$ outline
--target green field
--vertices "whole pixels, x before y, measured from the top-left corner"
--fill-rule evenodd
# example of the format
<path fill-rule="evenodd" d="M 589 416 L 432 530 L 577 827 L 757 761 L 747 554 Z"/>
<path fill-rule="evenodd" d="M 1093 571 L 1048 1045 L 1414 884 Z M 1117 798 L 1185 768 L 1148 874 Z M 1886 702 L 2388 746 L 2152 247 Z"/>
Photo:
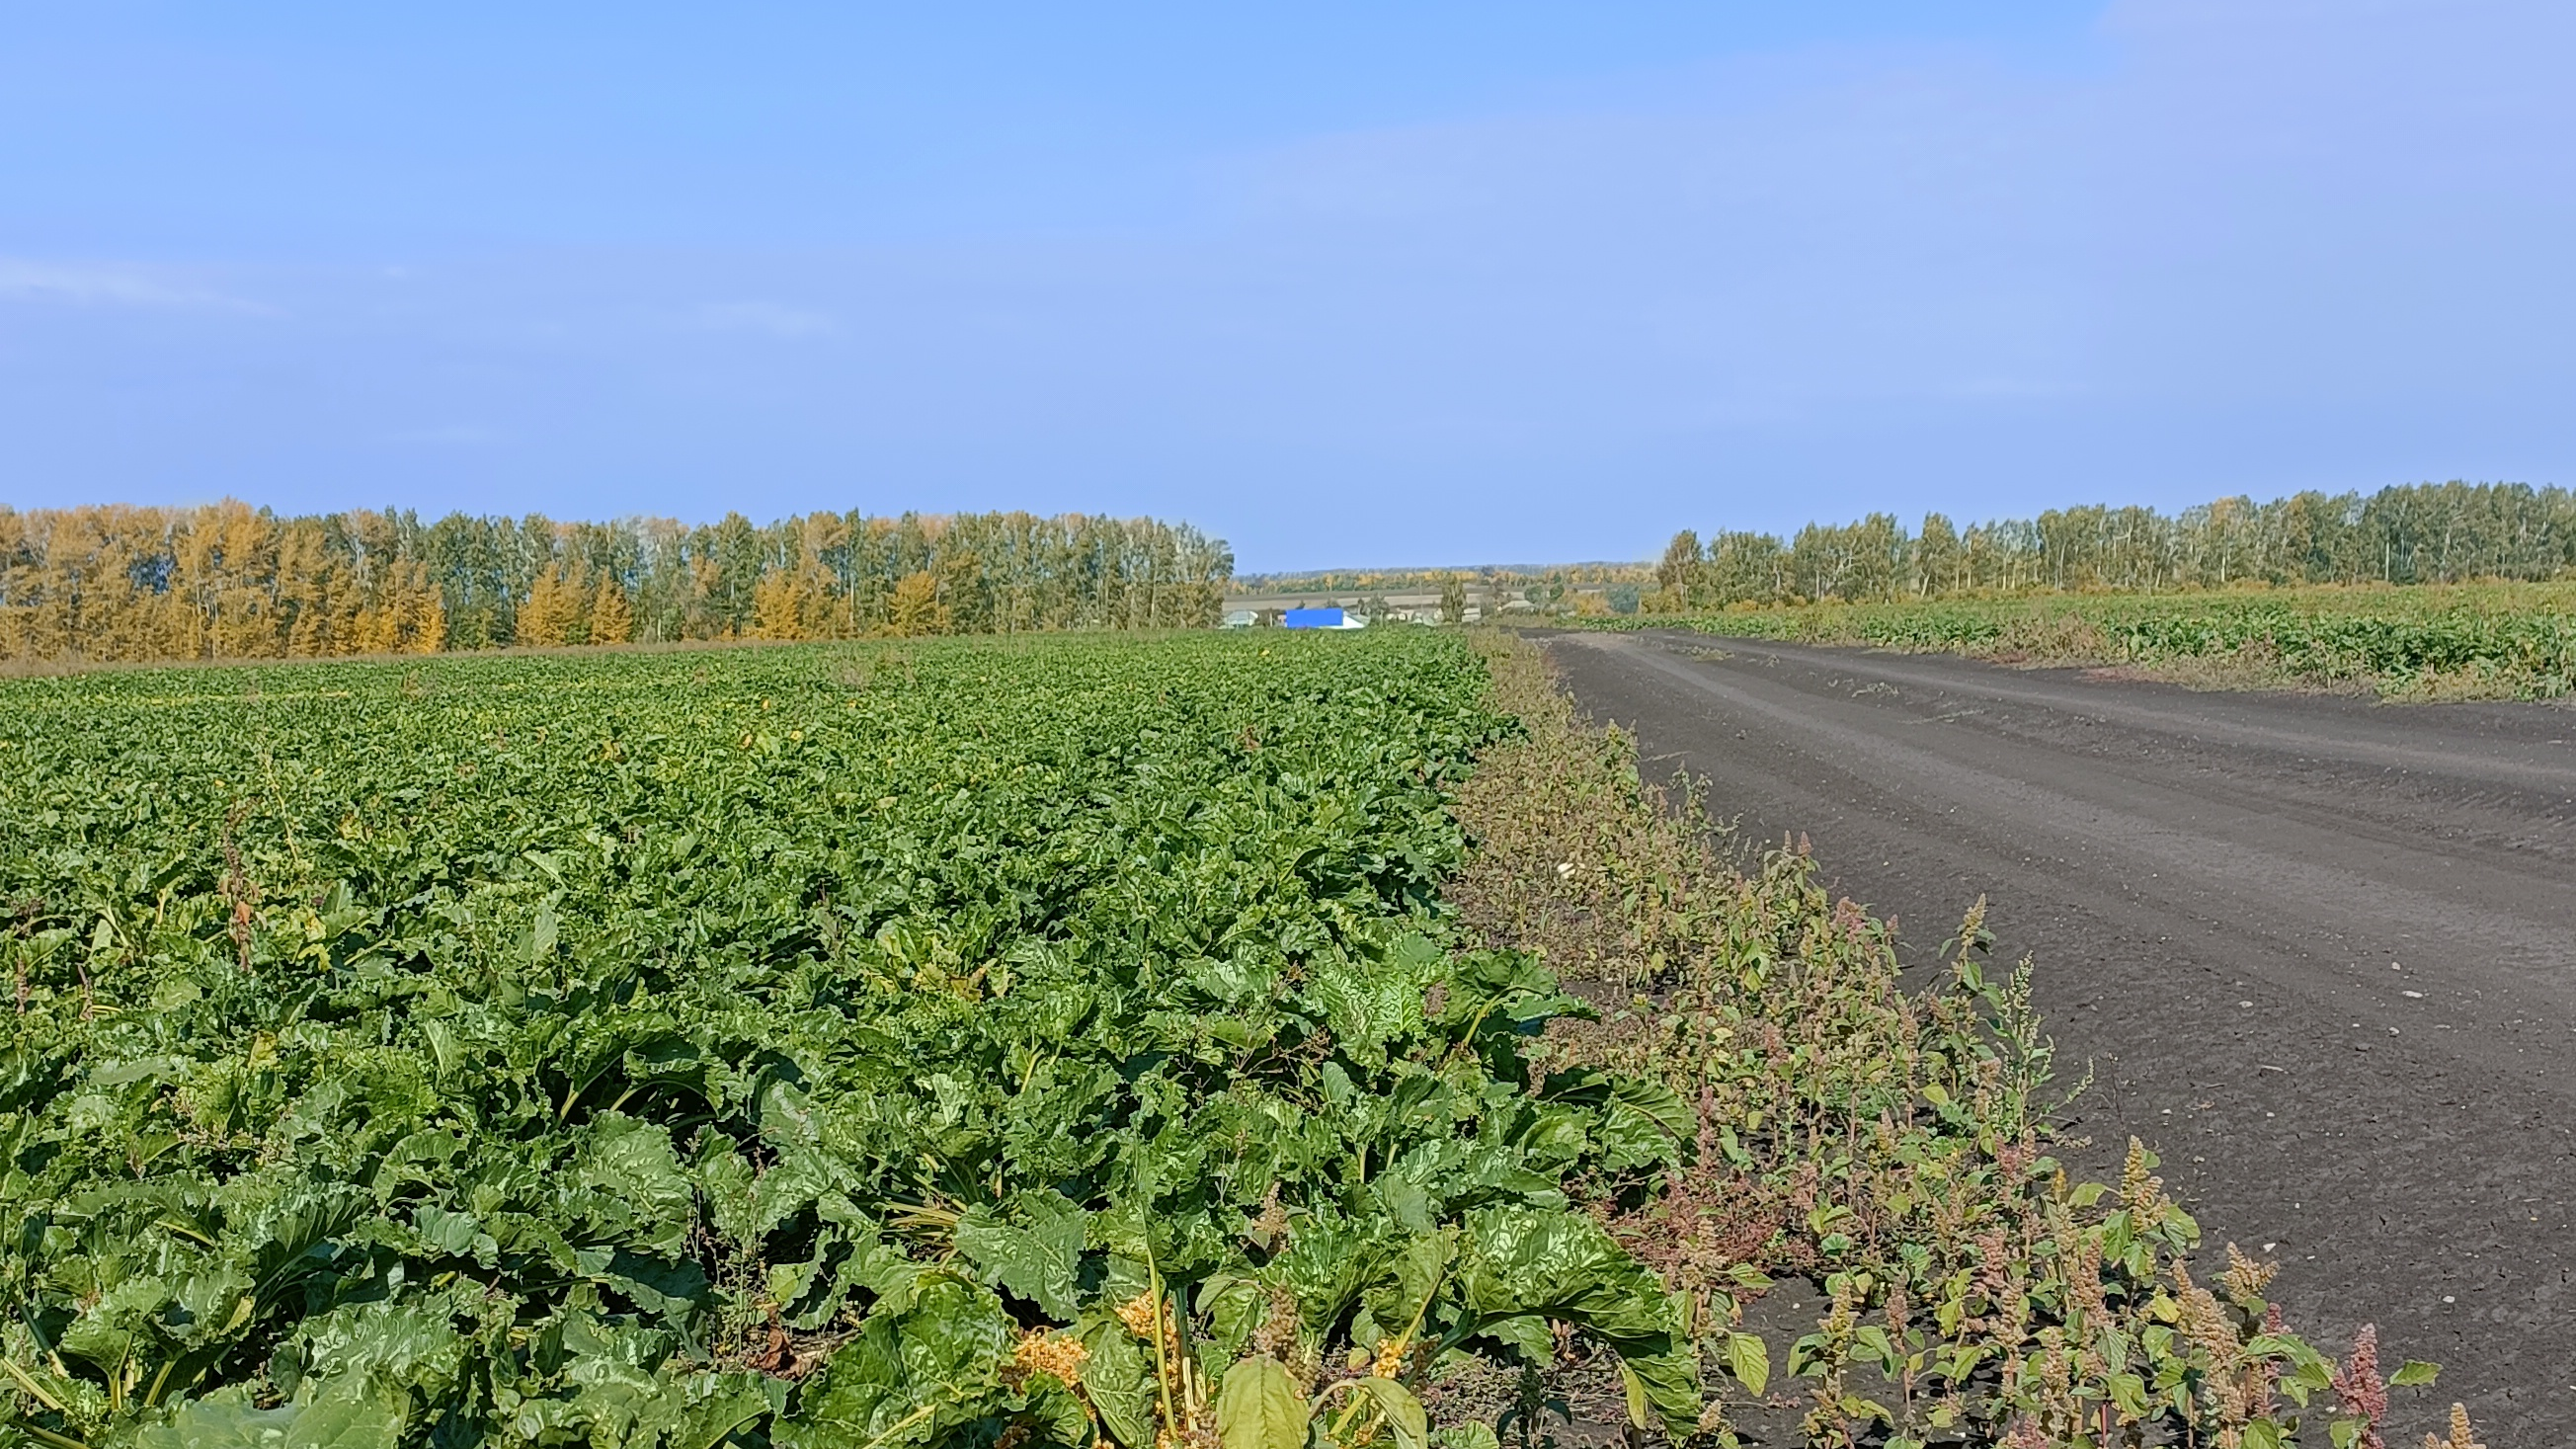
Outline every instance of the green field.
<path fill-rule="evenodd" d="M 8 1280 L 27 1302 L 10 1347 L 83 1437 L 189 1399 L 165 1442 L 224 1442 L 330 1415 L 335 1443 L 375 1442 L 402 1421 L 443 1442 L 493 1437 L 705 1444 L 764 1423 L 777 1444 L 836 1445 L 1018 1420 L 1063 1443 L 1154 1439 L 1153 1360 L 1115 1315 L 1165 1282 L 1190 1285 L 1217 1348 L 1239 1350 L 1280 1294 L 1335 1333 L 1466 1335 L 1580 1279 L 1578 1308 L 1648 1365 L 1672 1362 L 1660 1292 L 1561 1196 L 1564 1175 L 1636 1151 L 1634 1113 L 1519 1094 L 1512 1043 L 1563 1007 L 1544 976 L 1511 959 L 1453 957 L 1428 900 L 1463 845 L 1437 794 L 1502 723 L 1479 707 L 1481 675 L 1456 639 L 1256 651 L 1206 637 L 1150 645 L 766 652 L 90 677 L 9 687 L 0 894 L 24 905 L 7 949 L 22 1001 L 9 1066 Z M 1442 1312 L 1417 1327 L 1425 1265 L 1375 1248 L 1392 1219 L 1336 1205 L 1360 1161 L 1409 1222 L 1458 1239 Z M 1019 1328 L 1006 1301 L 1089 1346 L 1088 1403 L 1010 1373 Z M 1295 1246 L 1259 1262 L 1247 1227 L 1284 1200 L 1303 1209 Z M 804 1348 L 829 1362 L 795 1381 L 774 1373 Z"/>
<path fill-rule="evenodd" d="M 2015 661 L 2139 666 L 2197 683 L 2356 687 L 2399 698 L 2551 698 L 2576 693 L 2576 584 L 2479 584 L 2276 589 L 2149 595 L 2048 595 L 1902 603 L 1826 604 L 1594 622 L 1599 628 L 1683 627 L 1710 633 L 1811 643 L 1966 653 Z"/>
<path fill-rule="evenodd" d="M 1449 633 L 1390 629 L 1356 637 L 1253 635 L 744 649 L 112 673 L 0 682 L 0 935 L 17 1029 L 0 1060 L 0 1445 L 71 1446 L 1023 1446 L 1489 1449 L 1589 1383 L 1601 1424 L 1735 1443 L 1729 1415 L 1784 1411 L 1816 1442 L 1944 1442 L 2096 1420 L 2235 1431 L 2293 1423 L 2327 1366 L 2267 1319 L 2259 1276 L 2228 1275 L 2225 1301 L 2183 1275 L 2197 1232 L 2136 1155 L 2118 1188 L 2069 1182 L 2045 1149 L 2046 1054 L 2017 987 L 1976 970 L 1908 995 L 1884 931 L 1786 855 L 1745 879 L 1640 786 L 1623 742 L 1579 727 L 1528 657 Z M 1767 1345 L 1741 1318 L 1777 1274 L 1817 1279 L 1831 1300 L 1812 1333 Z M 1609 1000 L 1652 991 L 1607 1019 L 1561 988 L 1553 962 Z"/>

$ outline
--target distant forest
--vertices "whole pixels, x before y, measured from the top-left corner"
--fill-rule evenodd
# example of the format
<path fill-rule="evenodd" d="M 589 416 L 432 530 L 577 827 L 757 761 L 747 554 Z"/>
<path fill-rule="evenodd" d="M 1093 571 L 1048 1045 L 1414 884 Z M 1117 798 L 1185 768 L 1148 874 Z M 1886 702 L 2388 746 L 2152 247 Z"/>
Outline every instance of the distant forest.
<path fill-rule="evenodd" d="M 2238 496 L 2164 515 L 2148 507 L 2085 506 L 1960 527 L 1936 512 L 1910 533 L 1889 513 L 1842 525 L 1809 524 L 1788 540 L 1758 532 L 1724 531 L 1705 539 L 1689 529 L 1676 535 L 1655 570 L 1656 591 L 1644 600 L 1648 611 L 1663 612 L 1826 599 L 1857 601 L 2035 591 L 2155 592 L 2255 584 L 2443 583 L 2475 579 L 2537 580 L 2576 575 L 2576 495 L 2561 487 L 2451 482 L 2385 488 L 2371 495 L 2303 492 L 2263 504 Z"/>
<path fill-rule="evenodd" d="M 1237 595 L 1285 595 L 1436 590 L 1453 583 L 1518 590 L 1527 586 L 1582 586 L 1653 582 L 1654 565 L 1642 563 L 1588 562 L 1556 565 L 1481 565 L 1443 568 L 1437 567 L 1320 570 L 1237 575 L 1232 588 Z"/>
<path fill-rule="evenodd" d="M 648 517 L 593 523 L 453 514 L 429 524 L 396 509 L 289 516 L 230 500 L 192 508 L 105 506 L 19 512 L 0 505 L 0 661 L 245 659 L 738 638 L 787 639 L 1215 625 L 1233 562 L 1226 543 L 1159 520 L 999 513 L 886 517 L 820 512 L 757 526 L 736 513 L 704 526 Z"/>

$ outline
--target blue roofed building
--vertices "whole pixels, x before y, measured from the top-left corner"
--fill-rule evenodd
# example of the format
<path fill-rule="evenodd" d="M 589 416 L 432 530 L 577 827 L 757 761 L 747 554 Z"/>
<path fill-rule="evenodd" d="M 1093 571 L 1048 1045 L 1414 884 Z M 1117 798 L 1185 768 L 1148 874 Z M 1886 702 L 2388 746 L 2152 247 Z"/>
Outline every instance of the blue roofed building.
<path fill-rule="evenodd" d="M 1284 610 L 1281 623 L 1288 628 L 1323 629 L 1344 629 L 1365 627 L 1365 619 L 1347 615 L 1340 607 L 1300 608 Z"/>

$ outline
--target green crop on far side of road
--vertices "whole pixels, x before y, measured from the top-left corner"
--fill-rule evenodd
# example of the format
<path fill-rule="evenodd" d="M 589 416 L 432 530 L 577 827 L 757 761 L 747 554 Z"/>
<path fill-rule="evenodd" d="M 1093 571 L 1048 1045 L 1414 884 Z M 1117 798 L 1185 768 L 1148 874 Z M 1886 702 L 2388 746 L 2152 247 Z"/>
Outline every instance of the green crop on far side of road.
<path fill-rule="evenodd" d="M 2018 662 L 2137 666 L 2191 683 L 2219 686 L 2359 687 L 2396 699 L 2553 698 L 2576 693 L 2576 584 L 2502 584 L 2333 587 L 2150 595 L 2046 595 L 1905 603 L 1817 604 L 1673 617 L 1581 621 L 1605 628 L 1680 627 L 1713 634 L 1807 643 L 1953 652 Z"/>

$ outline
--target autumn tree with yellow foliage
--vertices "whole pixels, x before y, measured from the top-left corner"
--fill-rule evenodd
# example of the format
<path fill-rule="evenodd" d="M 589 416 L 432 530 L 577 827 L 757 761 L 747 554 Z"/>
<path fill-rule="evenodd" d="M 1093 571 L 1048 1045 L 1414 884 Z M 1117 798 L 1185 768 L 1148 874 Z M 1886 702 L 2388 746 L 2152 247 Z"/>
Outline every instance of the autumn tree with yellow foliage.
<path fill-rule="evenodd" d="M 924 570 L 912 573 L 899 580 L 893 592 L 889 609 L 888 632 L 901 637 L 914 637 L 950 633 L 950 613 L 940 599 L 938 580 L 931 572 Z"/>
<path fill-rule="evenodd" d="M 549 565 L 532 581 L 528 597 L 516 613 L 516 639 L 519 644 L 537 647 L 564 647 L 588 642 L 584 614 L 584 592 L 577 577 L 568 577 L 563 563 Z"/>
<path fill-rule="evenodd" d="M 615 579 L 602 577 L 592 599 L 586 641 L 595 645 L 621 644 L 631 641 L 634 625 L 633 611 L 625 589 Z"/>

